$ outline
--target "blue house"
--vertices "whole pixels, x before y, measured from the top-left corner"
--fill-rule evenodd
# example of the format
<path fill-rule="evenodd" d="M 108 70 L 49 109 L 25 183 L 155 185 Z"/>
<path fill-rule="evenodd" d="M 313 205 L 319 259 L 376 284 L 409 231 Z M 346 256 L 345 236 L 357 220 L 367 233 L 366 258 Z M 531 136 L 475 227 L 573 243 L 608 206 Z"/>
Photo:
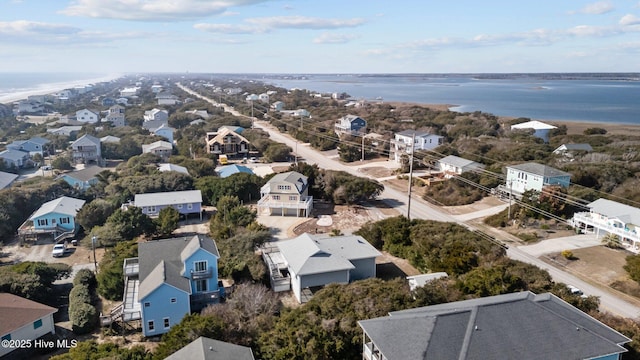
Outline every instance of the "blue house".
<path fill-rule="evenodd" d="M 93 185 L 99 182 L 98 181 L 97 174 L 106 169 L 97 166 L 89 166 L 84 169 L 64 174 L 59 177 L 66 182 L 71 186 L 81 191 L 85 191 Z"/>
<path fill-rule="evenodd" d="M 177 210 L 180 214 L 184 214 L 186 216 L 190 214 L 201 214 L 202 208 L 202 195 L 200 190 L 189 190 L 185 191 L 164 192 L 141 194 L 136 194 L 134 200 L 133 206 L 141 208 L 143 213 L 152 217 L 157 216 L 162 209 L 170 206 Z"/>
<path fill-rule="evenodd" d="M 50 140 L 40 137 L 33 137 L 27 140 L 17 140 L 7 145 L 7 149 L 18 150 L 28 152 L 32 156 L 36 154 L 44 155 L 44 149 L 46 144 L 50 143 Z"/>
<path fill-rule="evenodd" d="M 76 214 L 84 204 L 84 200 L 64 196 L 45 203 L 29 217 L 28 221 L 33 221 L 33 225 L 36 230 L 64 229 L 66 231 L 75 230 L 76 226 L 75 219 Z"/>
<path fill-rule="evenodd" d="M 366 121 L 360 117 L 353 115 L 346 115 L 339 119 L 335 124 L 334 128 L 335 132 L 339 135 L 345 134 L 357 136 L 357 135 L 364 134 L 366 126 Z"/>
<path fill-rule="evenodd" d="M 143 335 L 147 337 L 160 335 L 169 331 L 172 326 L 180 322 L 184 316 L 200 310 L 209 305 L 218 303 L 224 295 L 224 289 L 218 281 L 218 263 L 219 253 L 214 240 L 204 235 L 199 234 L 191 236 L 165 239 L 138 243 L 138 258 L 125 259 L 124 265 L 125 283 L 124 304 L 117 310 L 123 312 L 124 320 L 141 320 Z"/>

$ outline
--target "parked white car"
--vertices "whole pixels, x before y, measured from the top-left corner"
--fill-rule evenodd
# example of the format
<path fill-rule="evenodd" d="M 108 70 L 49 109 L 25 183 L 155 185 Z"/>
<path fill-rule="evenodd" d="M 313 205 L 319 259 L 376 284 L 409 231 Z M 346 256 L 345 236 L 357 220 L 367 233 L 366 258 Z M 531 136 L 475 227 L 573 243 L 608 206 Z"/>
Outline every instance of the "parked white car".
<path fill-rule="evenodd" d="M 55 244 L 52 251 L 52 256 L 55 257 L 63 257 L 66 252 L 66 248 L 65 244 Z"/>

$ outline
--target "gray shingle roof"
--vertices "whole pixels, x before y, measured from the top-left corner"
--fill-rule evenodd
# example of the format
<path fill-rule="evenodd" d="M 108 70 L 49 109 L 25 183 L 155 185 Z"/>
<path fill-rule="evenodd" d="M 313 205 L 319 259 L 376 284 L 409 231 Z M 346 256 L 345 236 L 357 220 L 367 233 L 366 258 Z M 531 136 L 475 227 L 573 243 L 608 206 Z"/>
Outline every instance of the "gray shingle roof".
<path fill-rule="evenodd" d="M 404 130 L 395 134 L 403 136 L 411 137 L 415 134 L 416 137 L 426 137 L 431 135 L 436 136 L 438 136 L 425 131 L 420 131 L 409 129 L 408 130 Z"/>
<path fill-rule="evenodd" d="M 185 191 L 161 192 L 156 193 L 136 194 L 134 199 L 134 203 L 136 207 L 171 205 L 191 203 L 202 203 L 202 195 L 200 190 L 187 190 Z"/>
<path fill-rule="evenodd" d="M 164 239 L 138 243 L 140 291 L 139 289 L 139 298 L 141 300 L 162 284 L 166 283 L 186 292 L 191 293 L 189 278 L 181 276 L 184 269 L 183 257 L 184 259 L 200 248 L 218 257 L 219 253 L 215 243 L 212 239 L 204 235 L 196 235 L 192 236 Z"/>
<path fill-rule="evenodd" d="M 12 161 L 16 161 L 28 158 L 29 154 L 30 153 L 21 150 L 11 149 L 7 149 L 1 152 L 0 153 L 0 158 L 7 159 Z"/>
<path fill-rule="evenodd" d="M 571 174 L 554 168 L 552 167 L 541 164 L 530 162 L 532 163 L 525 163 L 506 167 L 526 172 L 532 174 L 545 177 L 556 177 L 567 176 L 571 177 Z"/>
<path fill-rule="evenodd" d="M 62 176 L 66 176 L 82 181 L 88 181 L 96 177 L 97 174 L 107 169 L 97 166 L 89 166 L 84 169 L 67 173 Z"/>
<path fill-rule="evenodd" d="M 449 155 L 439 160 L 440 163 L 453 165 L 454 166 L 462 168 L 473 164 L 479 164 L 471 160 L 465 159 L 457 156 L 451 155 Z"/>
<path fill-rule="evenodd" d="M 77 213 L 84 204 L 86 200 L 77 199 L 69 197 L 64 196 L 57 199 L 42 204 L 40 208 L 33 213 L 29 219 L 32 220 L 43 215 L 50 213 L 56 213 L 63 214 L 75 217 Z"/>
<path fill-rule="evenodd" d="M 359 259 L 374 258 L 381 255 L 376 249 L 360 236 L 355 235 L 351 236 L 327 237 L 323 235 L 312 235 L 305 233 L 292 240 L 278 242 L 277 245 L 290 268 L 298 275 L 306 275 L 353 269 L 356 267 L 349 261 Z"/>
<path fill-rule="evenodd" d="M 14 181 L 18 178 L 19 175 L 0 171 L 0 189 L 3 189 L 7 187 Z"/>
<path fill-rule="evenodd" d="M 74 148 L 80 146 L 93 145 L 99 147 L 100 147 L 100 140 L 97 138 L 91 135 L 87 134 L 85 134 L 72 143 L 72 147 Z"/>
<path fill-rule="evenodd" d="M 294 171 L 290 171 L 292 172 L 279 173 L 274 176 L 262 187 L 261 192 L 274 193 L 284 193 L 287 191 L 280 190 L 276 188 L 279 183 L 285 183 L 289 184 L 294 185 L 296 189 L 298 194 L 302 194 L 308 185 L 308 177 Z"/>
<path fill-rule="evenodd" d="M 181 360 L 185 359 L 194 360 L 254 360 L 254 357 L 251 348 L 233 344 L 204 337 L 200 337 L 166 358 L 166 360 Z"/>
<path fill-rule="evenodd" d="M 424 359 L 584 359 L 626 352 L 621 345 L 631 340 L 551 294 L 534 295 L 531 291 L 456 302 L 394 312 L 388 317 L 359 321 L 361 326 L 388 360 L 400 359 L 405 360 Z"/>

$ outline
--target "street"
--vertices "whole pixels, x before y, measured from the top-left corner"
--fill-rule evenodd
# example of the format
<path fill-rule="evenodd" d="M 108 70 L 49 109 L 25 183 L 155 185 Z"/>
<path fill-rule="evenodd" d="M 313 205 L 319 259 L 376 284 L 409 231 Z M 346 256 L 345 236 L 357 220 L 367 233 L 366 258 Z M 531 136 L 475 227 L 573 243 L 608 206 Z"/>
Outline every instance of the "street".
<path fill-rule="evenodd" d="M 567 272 L 552 266 L 516 247 L 511 246 L 506 254 L 513 259 L 532 264 L 548 271 L 552 277 L 554 281 L 572 285 L 581 289 L 585 294 L 599 297 L 601 308 L 616 315 L 628 318 L 638 318 L 640 314 L 640 308 L 630 302 L 623 299 L 625 295 L 608 287 L 604 289 L 590 284 Z M 408 194 L 386 186 L 379 198 L 386 203 L 396 209 L 402 214 L 411 218 L 433 220 L 447 222 L 454 222 L 473 230 L 477 229 L 462 220 L 443 212 L 434 206 L 414 195 L 411 200 L 411 213 L 407 215 L 408 205 Z M 281 133 L 266 122 L 255 120 L 253 126 L 267 132 L 272 140 L 286 144 L 297 152 L 297 156 L 306 159 L 306 163 L 315 164 L 324 169 L 339 170 L 361 177 L 367 176 L 359 171 L 357 166 L 347 166 L 316 151 L 306 144 L 301 144 L 289 136 Z M 217 105 L 215 101 L 201 96 L 195 92 L 178 84 L 183 90 Z M 224 106 L 225 110 L 237 116 L 244 116 L 228 106 Z"/>

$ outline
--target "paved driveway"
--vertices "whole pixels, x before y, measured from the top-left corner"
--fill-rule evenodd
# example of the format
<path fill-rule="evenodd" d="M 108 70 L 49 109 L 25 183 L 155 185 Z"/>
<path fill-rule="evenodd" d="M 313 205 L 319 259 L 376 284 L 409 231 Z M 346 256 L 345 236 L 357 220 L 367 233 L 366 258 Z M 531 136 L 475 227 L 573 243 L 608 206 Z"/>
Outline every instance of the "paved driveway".
<path fill-rule="evenodd" d="M 530 255 L 538 257 L 547 253 L 560 252 L 563 250 L 570 250 L 595 246 L 601 245 L 601 239 L 596 238 L 595 234 L 586 234 L 582 235 L 577 235 L 546 240 L 540 242 L 536 244 L 520 246 L 518 248 Z"/>

